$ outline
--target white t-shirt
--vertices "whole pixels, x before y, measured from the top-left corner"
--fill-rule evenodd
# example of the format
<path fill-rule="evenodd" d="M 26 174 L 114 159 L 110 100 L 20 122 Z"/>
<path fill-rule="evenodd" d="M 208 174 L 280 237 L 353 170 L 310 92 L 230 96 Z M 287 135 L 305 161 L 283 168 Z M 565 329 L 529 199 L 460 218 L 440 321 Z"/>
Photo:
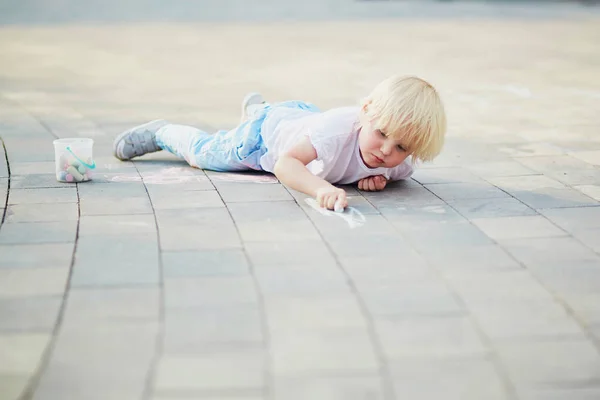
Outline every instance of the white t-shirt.
<path fill-rule="evenodd" d="M 298 109 L 281 107 L 271 110 L 263 123 L 261 134 L 265 143 L 267 151 L 260 159 L 260 164 L 263 170 L 273 172 L 274 166 L 279 156 L 297 143 L 304 134 L 308 136 L 317 154 L 317 159 L 308 164 L 307 168 L 314 174 L 331 183 L 342 184 L 354 183 L 366 177 L 378 175 L 383 175 L 389 180 L 399 180 L 411 177 L 413 170 L 408 160 L 393 168 L 368 168 L 360 156 L 358 140 L 359 129 L 358 125 L 359 107 L 336 108 L 325 112 L 314 112 Z"/>

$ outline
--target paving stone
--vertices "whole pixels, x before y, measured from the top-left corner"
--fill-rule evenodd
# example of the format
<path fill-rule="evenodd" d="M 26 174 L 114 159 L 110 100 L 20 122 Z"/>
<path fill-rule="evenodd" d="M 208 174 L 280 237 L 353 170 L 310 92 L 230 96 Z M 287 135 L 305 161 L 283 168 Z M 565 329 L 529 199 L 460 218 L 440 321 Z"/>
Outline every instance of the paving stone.
<path fill-rule="evenodd" d="M 183 209 L 209 207 L 225 207 L 219 192 L 211 190 L 203 190 L 205 191 L 200 191 L 158 192 L 160 193 L 154 192 L 151 197 L 152 205 L 155 210 L 168 209 Z"/>
<path fill-rule="evenodd" d="M 203 208 L 199 209 L 177 210 L 156 210 L 156 216 L 159 228 L 161 249 L 165 251 L 202 250 L 228 248 L 241 248 L 241 243 L 236 228 L 227 210 L 223 208 Z"/>
<path fill-rule="evenodd" d="M 330 372 L 373 371 L 378 370 L 378 363 L 367 330 L 360 328 L 338 328 L 293 332 L 289 331 L 271 336 L 271 352 L 273 367 L 273 374 L 278 375 L 295 375 L 311 373 L 313 374 Z"/>
<path fill-rule="evenodd" d="M 281 266 L 255 268 L 254 273 L 262 294 L 266 297 L 284 297 L 291 296 L 308 297 L 326 294 L 350 293 L 351 289 L 345 276 L 340 269 L 336 267 L 308 266 L 297 266 L 279 265 Z"/>
<path fill-rule="evenodd" d="M 87 184 L 82 184 L 78 186 L 78 191 L 80 199 L 85 200 L 119 200 L 127 198 L 147 198 L 148 196 L 146 189 L 142 183 L 138 182 L 99 183 L 92 181 Z"/>
<path fill-rule="evenodd" d="M 600 253 L 600 229 L 588 229 L 586 230 L 579 230 L 573 233 L 574 237 L 588 247 L 593 250 L 597 253 Z"/>
<path fill-rule="evenodd" d="M 252 278 L 244 276 L 233 276 L 229 277 L 210 277 L 178 279 L 165 279 L 164 285 L 165 295 L 165 304 L 167 308 L 174 308 L 197 307 L 245 303 L 256 303 L 257 299 L 257 295 Z"/>
<path fill-rule="evenodd" d="M 557 156 L 525 157 L 515 159 L 519 162 L 528 167 L 551 177 L 566 184 L 572 185 L 583 184 L 589 184 L 600 183 L 600 170 L 594 169 L 593 166 L 568 155 L 559 155 Z"/>
<path fill-rule="evenodd" d="M 552 388 L 526 389 L 518 392 L 519 398 L 523 400 L 594 400 L 600 398 L 600 387 L 594 387 L 588 388 L 582 387 L 584 388 Z"/>
<path fill-rule="evenodd" d="M 575 189 L 597 201 L 600 201 L 600 185 L 578 185 L 573 187 L 575 188 Z"/>
<path fill-rule="evenodd" d="M 435 184 L 464 183 L 483 183 L 482 179 L 464 168 L 432 168 L 428 169 L 416 169 L 412 177 L 416 181 L 424 185 Z"/>
<path fill-rule="evenodd" d="M 489 351 L 481 341 L 472 323 L 467 317 L 457 316 L 448 316 L 450 317 L 427 318 L 377 319 L 375 323 L 375 330 L 387 359 L 400 359 L 404 357 L 439 357 L 484 355 Z"/>
<path fill-rule="evenodd" d="M 479 399 L 498 400 L 507 400 L 511 398 L 504 387 L 491 362 L 483 357 L 470 357 L 468 358 L 432 359 L 419 359 L 409 358 L 391 362 L 390 365 L 395 393 L 398 398 L 416 399 L 475 400 Z"/>
<path fill-rule="evenodd" d="M 448 201 L 466 199 L 481 199 L 504 198 L 510 197 L 507 193 L 499 189 L 492 185 L 485 183 L 449 183 L 445 184 L 430 184 L 426 185 L 426 188 L 442 199 Z"/>
<path fill-rule="evenodd" d="M 153 209 L 151 203 L 148 197 L 137 197 L 125 198 L 118 199 L 80 199 L 80 212 L 82 216 L 97 215 L 120 215 L 143 214 L 153 214 Z"/>
<path fill-rule="evenodd" d="M 281 184 L 268 184 L 246 183 L 233 183 L 214 181 L 215 185 L 218 191 L 226 203 L 235 203 L 240 202 L 244 203 L 249 202 L 282 201 L 288 201 L 293 199 L 289 192 Z"/>
<path fill-rule="evenodd" d="M 184 391 L 181 397 L 174 394 L 167 394 L 163 395 L 159 394 L 155 394 L 150 398 L 153 400 L 193 400 L 197 399 L 202 400 L 222 400 L 224 395 L 226 395 L 228 400 L 262 400 L 266 399 L 260 394 L 256 394 L 255 392 L 261 392 L 258 390 L 244 390 L 242 391 L 250 394 L 245 395 L 240 393 L 236 390 L 234 395 L 232 395 L 227 391 L 223 394 L 206 395 L 204 391 L 199 391 L 197 397 L 191 397 L 196 392 Z"/>
<path fill-rule="evenodd" d="M 461 306 L 457 303 L 456 299 L 443 282 L 439 281 L 429 281 L 429 282 L 402 284 L 392 283 L 388 285 L 373 286 L 369 290 L 365 289 L 361 290 L 361 296 L 371 314 L 377 317 L 382 316 L 439 315 L 447 315 L 462 314 L 464 311 Z"/>
<path fill-rule="evenodd" d="M 31 189 L 38 188 L 62 188 L 72 186 L 72 184 L 59 182 L 56 180 L 56 176 L 54 172 L 50 174 L 37 174 L 23 175 L 15 176 L 11 178 L 11 189 L 25 189 L 27 188 Z"/>
<path fill-rule="evenodd" d="M 20 268 L 61 268 L 70 265 L 73 253 L 74 243 L 51 243 L 49 244 L 21 244 L 17 247 L 10 244 L 0 244 L 0 269 L 9 268 L 7 269 Z M 2 230 L 8 229 L 5 225 Z"/>
<path fill-rule="evenodd" d="M 572 385 L 595 380 L 600 373 L 600 357 L 593 345 L 582 337 L 578 340 L 565 340 L 502 344 L 495 346 L 501 360 L 506 367 L 511 380 L 516 383 L 517 387 L 546 386 Z"/>
<path fill-rule="evenodd" d="M 465 221 L 465 218 L 450 206 L 446 204 L 441 205 L 431 205 L 423 206 L 419 205 L 413 206 L 381 207 L 380 211 L 388 220 L 393 221 L 396 226 L 403 226 L 410 228 L 422 223 L 441 223 Z"/>
<path fill-rule="evenodd" d="M 323 215 L 315 212 L 309 209 L 308 214 L 319 232 L 326 241 L 328 238 L 337 239 L 348 238 L 349 239 L 369 236 L 370 235 L 396 235 L 397 231 L 394 227 L 387 219 L 380 215 L 364 215 L 360 217 L 349 215 L 347 219 L 337 218 L 330 218 L 334 215 L 329 214 Z M 348 219 L 352 218 L 356 225 L 351 225 Z"/>
<path fill-rule="evenodd" d="M 483 232 L 475 226 L 465 221 L 454 222 L 450 223 L 425 223 L 420 225 L 414 226 L 412 230 L 406 226 L 398 224 L 394 221 L 394 225 L 398 227 L 403 233 L 407 239 L 416 249 L 422 252 L 432 247 L 469 247 L 487 245 L 493 244 L 492 240 Z"/>
<path fill-rule="evenodd" d="M 7 210 L 5 220 L 6 223 L 21 222 L 45 222 L 76 221 L 78 218 L 78 204 L 68 203 L 57 204 L 28 204 L 10 205 Z"/>
<path fill-rule="evenodd" d="M 164 355 L 159 361 L 154 384 L 154 390 L 209 390 L 213 391 L 229 389 L 262 389 L 264 384 L 264 354 L 260 351 L 248 350 L 228 353 L 224 352 L 209 353 L 197 356 L 186 356 Z"/>
<path fill-rule="evenodd" d="M 540 174 L 537 172 L 532 170 L 513 160 L 509 160 L 507 161 L 496 161 L 466 165 L 465 168 L 476 175 L 483 178 L 502 177 L 514 176 L 535 175 Z"/>
<path fill-rule="evenodd" d="M 566 231 L 571 232 L 587 229 L 600 229 L 600 207 L 582 207 L 580 208 L 570 208 L 546 210 L 541 211 L 544 216 Z"/>
<path fill-rule="evenodd" d="M 55 169 L 55 162 L 47 161 L 42 161 L 38 162 L 15 162 L 11 163 L 11 175 L 13 176 L 37 174 L 52 173 Z"/>
<path fill-rule="evenodd" d="M 515 216 L 535 215 L 538 213 L 518 200 L 513 198 L 495 198 L 493 199 L 474 199 L 451 201 L 449 203 L 453 208 L 457 210 L 460 214 L 469 219 L 484 218 L 493 218 Z"/>
<path fill-rule="evenodd" d="M 43 296 L 62 295 L 66 288 L 69 274 L 69 266 L 67 265 L 61 268 L 25 269 L 0 269 L 0 298 L 12 297 Z"/>
<path fill-rule="evenodd" d="M 336 264 L 336 260 L 325 244 L 321 241 L 304 241 L 300 242 L 279 242 L 275 243 L 263 242 L 251 242 L 243 244 L 252 264 L 256 268 L 267 267 L 272 266 L 277 267 L 284 266 L 304 266 L 309 265 L 313 266 L 318 265 L 324 267 L 334 267 Z"/>
<path fill-rule="evenodd" d="M 0 299 L 0 331 L 11 332 L 30 331 L 34 330 L 38 332 L 51 332 L 56 322 L 60 306 L 62 302 L 62 297 L 56 296 L 50 297 L 36 297 L 17 299 Z"/>
<path fill-rule="evenodd" d="M 386 259 L 394 256 L 400 257 L 405 253 L 414 251 L 409 243 L 398 234 L 395 235 L 379 235 L 357 236 L 336 239 L 330 238 L 326 240 L 337 257 L 341 258 L 358 257 L 368 257 L 377 254 L 378 256 Z"/>
<path fill-rule="evenodd" d="M 39 364 L 50 339 L 50 334 L 32 333 L 23 333 L 21 334 L 0 334 L 0 359 L 2 362 L 0 365 L 0 375 L 16 375 L 29 376 L 34 374 Z"/>
<path fill-rule="evenodd" d="M 165 277 L 173 278 L 184 277 L 209 276 L 242 275 L 249 273 L 249 265 L 246 256 L 242 250 L 236 249 L 224 249 L 220 250 L 191 251 L 183 252 L 161 252 L 162 257 L 163 273 Z"/>
<path fill-rule="evenodd" d="M 319 240 L 320 236 L 313 225 L 295 202 L 285 202 L 280 202 L 231 203 L 228 207 L 235 221 L 243 241 L 248 242 L 258 241 L 265 242 L 300 241 L 313 240 Z"/>
<path fill-rule="evenodd" d="M 29 380 L 28 376 L 16 375 L 4 375 L 0 374 L 0 387 L 2 388 L 2 392 L 1 392 L 3 400 L 18 400 L 25 389 Z"/>
<path fill-rule="evenodd" d="M 54 243 L 73 243 L 75 239 L 77 225 L 76 221 L 61 221 L 59 222 L 48 222 L 18 223 L 4 224 L 0 233 L 0 245 L 5 244 L 31 244 Z"/>
<path fill-rule="evenodd" d="M 417 187 L 413 186 L 398 186 L 394 187 L 388 187 L 384 190 L 379 192 L 363 192 L 363 196 L 372 204 L 379 209 L 383 207 L 393 208 L 394 207 L 406 206 L 443 205 L 444 201 L 427 189 L 420 186 Z"/>
<path fill-rule="evenodd" d="M 389 257 L 377 257 L 376 261 L 371 257 L 340 257 L 340 262 L 344 271 L 349 275 L 355 286 L 359 288 L 386 283 L 417 282 L 431 281 L 437 279 L 437 274 L 417 252 L 407 252 L 406 255 L 399 258 L 393 256 Z"/>
<path fill-rule="evenodd" d="M 593 165 L 600 166 L 600 150 L 596 150 L 592 151 L 579 151 L 571 153 L 570 155 L 589 164 Z"/>
<path fill-rule="evenodd" d="M 188 355 L 194 353 L 202 353 L 220 346 L 227 348 L 233 348 L 241 346 L 261 348 L 263 344 L 263 337 L 261 329 L 261 316 L 257 304 L 237 304 L 230 306 L 220 306 L 205 308 L 169 309 L 165 314 L 165 328 L 163 350 L 166 354 L 175 354 Z"/>
<path fill-rule="evenodd" d="M 49 203 L 53 204 L 58 203 L 78 203 L 78 198 L 77 191 L 75 186 L 68 186 L 70 187 L 52 188 L 22 189 L 11 189 L 9 201 L 9 204 L 34 204 Z"/>
<path fill-rule="evenodd" d="M 480 219 L 474 219 L 472 222 L 487 235 L 494 240 L 501 240 L 527 238 L 566 236 L 568 234 L 554 225 L 542 216 L 518 216 L 516 217 L 488 218 Z"/>
<path fill-rule="evenodd" d="M 267 323 L 271 332 L 276 335 L 280 332 L 297 332 L 305 330 L 330 329 L 352 327 L 362 328 L 366 329 L 366 320 L 362 313 L 356 298 L 350 295 L 331 295 L 300 298 L 296 297 L 266 298 L 266 305 Z"/>
<path fill-rule="evenodd" d="M 569 306 L 580 319 L 583 320 L 586 325 L 598 334 L 600 334 L 600 293 L 596 292 L 594 293 L 567 293 L 563 295 L 563 297 Z"/>
<path fill-rule="evenodd" d="M 425 249 L 421 252 L 423 258 L 427 259 L 429 263 L 439 270 L 446 276 L 480 273 L 486 273 L 490 271 L 502 271 L 519 270 L 523 267 L 498 245 L 487 245 L 467 247 L 452 247 L 452 246 L 440 248 L 432 247 Z"/>
<path fill-rule="evenodd" d="M 102 236 L 118 236 L 131 235 L 137 237 L 152 237 L 156 238 L 156 232 L 157 230 L 154 215 L 146 214 L 138 215 L 85 215 L 80 217 L 78 237 L 82 238 Z"/>
<path fill-rule="evenodd" d="M 157 285 L 159 281 L 159 253 L 156 237 L 147 238 L 138 236 L 106 236 L 100 237 L 79 238 L 76 255 L 71 278 L 72 287 L 85 286 L 130 285 Z"/>
<path fill-rule="evenodd" d="M 278 399 L 295 400 L 315 399 L 326 400 L 334 400 L 338 399 L 353 400 L 381 400 L 385 399 L 381 378 L 374 373 L 371 375 L 363 375 L 347 377 L 276 377 L 274 387 L 274 398 Z"/>
<path fill-rule="evenodd" d="M 67 300 L 63 322 L 65 326 L 79 326 L 84 327 L 92 323 L 109 325 L 121 321 L 155 321 L 159 319 L 160 299 L 160 289 L 147 287 L 141 288 L 121 287 L 119 288 L 71 288 Z"/>
<path fill-rule="evenodd" d="M 545 267 L 555 265 L 568 267 L 574 263 L 600 262 L 599 256 L 578 241 L 571 237 L 552 237 L 548 238 L 524 238 L 508 241 L 503 241 L 502 245 L 507 251 L 524 264 L 529 267 Z"/>

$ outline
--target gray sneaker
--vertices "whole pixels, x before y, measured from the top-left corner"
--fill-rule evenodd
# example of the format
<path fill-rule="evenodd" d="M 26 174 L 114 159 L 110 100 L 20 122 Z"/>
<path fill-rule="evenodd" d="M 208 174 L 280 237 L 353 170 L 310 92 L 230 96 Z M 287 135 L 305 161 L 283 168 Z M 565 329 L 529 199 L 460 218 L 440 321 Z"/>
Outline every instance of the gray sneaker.
<path fill-rule="evenodd" d="M 115 157 L 121 160 L 126 160 L 149 153 L 161 150 L 156 143 L 156 132 L 162 127 L 168 124 L 168 122 L 164 120 L 155 120 L 138 126 L 121 133 L 115 140 L 113 146 L 113 153 Z"/>
<path fill-rule="evenodd" d="M 242 109 L 240 123 L 242 123 L 253 117 L 256 114 L 257 110 L 263 108 L 265 101 L 263 97 L 260 93 L 252 92 L 247 94 L 244 98 L 242 102 L 241 111 Z"/>

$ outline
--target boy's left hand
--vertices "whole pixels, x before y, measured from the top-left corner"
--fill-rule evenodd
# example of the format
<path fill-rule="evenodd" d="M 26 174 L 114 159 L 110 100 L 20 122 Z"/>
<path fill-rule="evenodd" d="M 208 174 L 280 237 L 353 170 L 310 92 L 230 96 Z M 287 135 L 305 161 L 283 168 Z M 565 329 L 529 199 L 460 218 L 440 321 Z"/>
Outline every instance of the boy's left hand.
<path fill-rule="evenodd" d="M 358 190 L 369 191 L 379 191 L 384 189 L 387 183 L 387 179 L 382 175 L 375 175 L 377 176 L 372 176 L 359 180 L 358 185 Z"/>

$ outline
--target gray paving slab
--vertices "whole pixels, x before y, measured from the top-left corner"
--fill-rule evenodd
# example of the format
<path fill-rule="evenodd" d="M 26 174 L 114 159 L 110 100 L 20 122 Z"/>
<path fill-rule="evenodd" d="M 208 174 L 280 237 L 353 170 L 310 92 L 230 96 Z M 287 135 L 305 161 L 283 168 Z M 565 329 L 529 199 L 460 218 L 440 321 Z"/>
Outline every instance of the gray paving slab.
<path fill-rule="evenodd" d="M 0 269 L 0 298 L 14 297 L 42 296 L 63 295 L 66 288 L 69 276 L 69 264 L 65 264 L 62 268 L 53 268 L 17 269 L 13 268 L 9 269 Z"/>
<path fill-rule="evenodd" d="M 38 333 L 22 333 L 20 334 L 8 334 L 0 335 L 0 354 L 3 360 L 7 360 L 0 368 L 0 375 L 25 376 L 32 374 L 36 369 L 39 363 L 50 338 L 50 334 Z"/>
<path fill-rule="evenodd" d="M 600 229 L 600 207 L 582 207 L 580 208 L 568 208 L 552 210 L 546 210 L 542 211 L 543 215 L 557 225 L 568 232 L 572 232 L 580 230 L 593 229 Z"/>
<path fill-rule="evenodd" d="M 50 173 L 44 174 L 36 174 L 20 175 L 11 177 L 11 188 L 18 189 L 52 188 L 59 188 L 67 186 L 72 186 L 72 184 L 62 183 L 57 181 L 56 176 L 54 172 Z"/>
<path fill-rule="evenodd" d="M 600 372 L 600 358 L 590 342 L 581 337 L 577 339 L 557 341 L 544 341 L 529 343 L 515 343 L 498 345 L 497 350 L 501 360 L 506 366 L 511 379 L 516 383 L 517 387 L 530 388 L 534 386 L 553 385 L 576 385 L 588 381 L 594 380 Z"/>
<path fill-rule="evenodd" d="M 244 244 L 245 251 L 255 268 L 269 267 L 319 265 L 325 267 L 332 267 L 336 265 L 336 260 L 327 247 L 327 245 L 321 241 L 303 241 L 301 242 L 279 242 L 275 243 L 265 242 L 250 242 Z"/>
<path fill-rule="evenodd" d="M 12 244 L 0 244 L 0 269 L 41 268 L 61 268 L 70 265 L 73 253 L 74 243 L 49 243 L 47 244 L 20 244 L 16 247 Z M 1 229 L 6 229 L 6 226 Z"/>
<path fill-rule="evenodd" d="M 33 204 L 52 203 L 50 204 L 63 203 L 78 203 L 78 197 L 76 185 L 71 186 L 56 188 L 21 189 L 11 189 L 10 194 L 10 198 L 7 200 L 9 205 Z"/>
<path fill-rule="evenodd" d="M 395 395 L 399 398 L 432 399 L 440 398 L 456 400 L 481 399 L 505 400 L 511 398 L 501 379 L 495 370 L 494 365 L 485 357 L 467 357 L 465 358 L 435 359 L 421 359 L 409 358 L 392 362 L 390 367 L 393 378 Z M 433 386 L 431 382 L 437 382 Z"/>
<path fill-rule="evenodd" d="M 75 203 L 51 204 L 19 204 L 9 205 L 6 211 L 5 220 L 6 223 L 19 222 L 49 222 L 72 221 L 77 221 L 79 212 L 79 206 Z"/>
<path fill-rule="evenodd" d="M 26 331 L 51 332 L 54 327 L 62 300 L 62 296 L 49 296 L 47 297 L 5 298 L 0 300 L 0 316 L 0 332 L 21 332 Z"/>
<path fill-rule="evenodd" d="M 542 389 L 538 389 L 522 390 L 518 392 L 520 398 L 527 400 L 566 400 L 570 399 L 587 400 L 592 400 L 600 396 L 600 388 L 596 387 L 592 387 L 590 388 L 576 388 L 568 389 L 570 388 Z"/>
<path fill-rule="evenodd" d="M 243 275 L 249 273 L 249 265 L 245 253 L 240 249 L 222 249 L 220 250 L 188 251 L 180 252 L 162 252 L 162 265 L 164 277 L 168 278 L 204 276 Z"/>
<path fill-rule="evenodd" d="M 482 341 L 474 325 L 466 316 L 452 316 L 450 317 L 406 318 L 396 319 L 380 319 L 375 322 L 375 328 L 382 346 L 384 353 L 388 359 L 398 359 L 414 357 L 453 357 L 484 356 L 491 351 Z"/>
<path fill-rule="evenodd" d="M 348 377 L 341 376 L 321 377 L 276 377 L 274 385 L 274 398 L 279 399 L 299 400 L 308 398 L 329 400 L 338 399 L 359 400 L 364 399 L 377 400 L 381 400 L 385 398 L 382 380 L 376 375 L 365 374 Z"/>
<path fill-rule="evenodd" d="M 203 390 L 215 393 L 224 392 L 231 390 L 262 391 L 265 383 L 264 379 L 265 357 L 261 350 L 250 350 L 238 351 L 218 351 L 195 356 L 191 355 L 165 355 L 159 361 L 154 388 L 155 391 L 170 390 Z"/>
<path fill-rule="evenodd" d="M 262 348 L 264 341 L 260 311 L 256 304 L 237 304 L 230 306 L 222 306 L 202 308 L 168 309 L 165 315 L 165 320 L 163 348 L 165 353 L 185 355 L 203 353 L 216 348 L 233 349 L 242 348 Z"/>
<path fill-rule="evenodd" d="M 0 375 L 0 385 L 3 389 L 3 396 L 8 400 L 17 400 L 21 395 L 25 389 L 28 382 L 29 381 L 28 376 L 18 375 Z"/>
<path fill-rule="evenodd" d="M 89 286 L 136 285 L 159 285 L 159 254 L 156 237 L 130 236 L 113 236 L 83 237 L 79 239 L 71 279 L 72 287 Z"/>
<path fill-rule="evenodd" d="M 25 244 L 62 243 L 74 243 L 76 236 L 77 221 L 61 221 L 59 222 L 42 222 L 20 223 L 8 223 L 3 225 L 0 231 L 0 245 L 19 244 Z"/>
<path fill-rule="evenodd" d="M 477 199 L 457 200 L 449 201 L 449 204 L 462 215 L 469 219 L 486 218 L 505 217 L 516 216 L 537 215 L 536 211 L 514 198 L 494 198 L 492 199 Z"/>
<path fill-rule="evenodd" d="M 287 201 L 292 200 L 292 197 L 284 186 L 276 184 L 246 183 L 232 182 L 221 182 L 217 180 L 212 182 L 226 203 L 249 202 L 280 201 Z"/>
<path fill-rule="evenodd" d="M 379 364 L 367 331 L 362 328 L 344 327 L 340 328 L 319 329 L 300 331 L 288 331 L 284 333 L 274 334 L 271 338 L 271 350 L 273 369 L 273 374 L 278 375 L 323 374 L 344 374 L 365 372 L 372 373 L 377 371 Z"/>
<path fill-rule="evenodd" d="M 473 223 L 492 239 L 498 240 L 544 237 L 552 237 L 567 236 L 567 233 L 553 224 L 542 216 L 525 216 L 479 219 L 474 219 Z"/>
<path fill-rule="evenodd" d="M 441 183 L 437 184 L 431 184 L 425 185 L 426 188 L 445 201 L 449 201 L 465 199 L 482 199 L 509 198 L 508 194 L 492 185 L 485 183 Z"/>
<path fill-rule="evenodd" d="M 225 207 L 220 195 L 217 191 L 211 190 L 207 191 L 177 191 L 168 192 L 164 191 L 160 192 L 152 192 L 151 197 L 152 206 L 155 210 L 168 209 L 183 209 L 209 207 L 212 208 L 221 207 Z"/>
<path fill-rule="evenodd" d="M 256 304 L 257 300 L 257 294 L 251 277 L 247 276 L 232 276 L 230 277 L 203 277 L 183 279 L 175 278 L 169 279 L 165 279 L 164 283 L 165 299 L 165 304 L 167 308 L 179 308 L 248 303 Z M 229 294 L 223 297 L 223 293 Z"/>

